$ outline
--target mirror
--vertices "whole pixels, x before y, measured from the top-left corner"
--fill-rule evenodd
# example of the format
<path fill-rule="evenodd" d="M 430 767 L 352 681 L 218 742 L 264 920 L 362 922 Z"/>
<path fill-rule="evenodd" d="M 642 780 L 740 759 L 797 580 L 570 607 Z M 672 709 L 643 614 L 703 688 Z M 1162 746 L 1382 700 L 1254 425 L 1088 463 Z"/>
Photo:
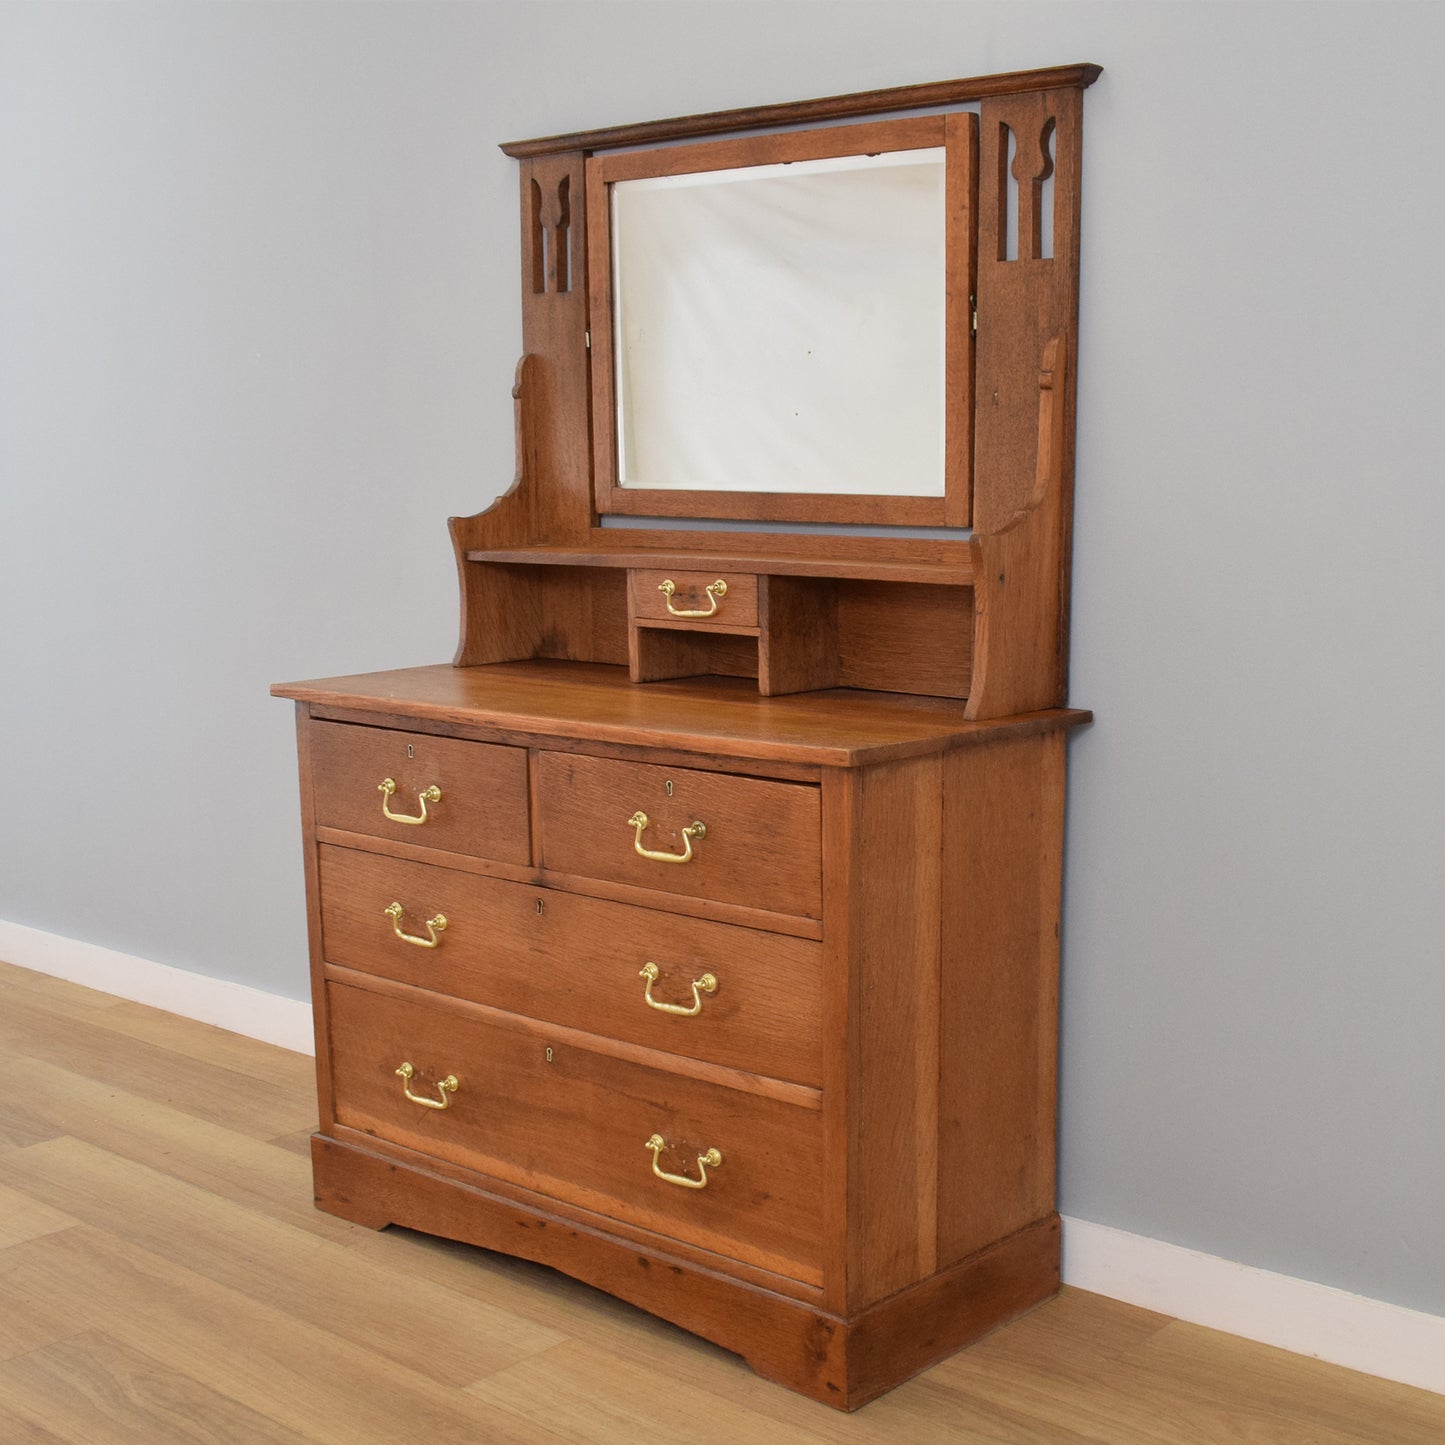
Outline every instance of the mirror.
<path fill-rule="evenodd" d="M 944 496 L 945 259 L 944 232 L 945 152 L 937 147 L 631 180 L 612 185 L 611 212 L 617 484 L 622 488 Z"/>
<path fill-rule="evenodd" d="M 928 525 L 966 525 L 972 346 L 968 323 L 972 285 L 975 116 L 910 119 L 593 156 L 587 160 L 588 254 L 596 511 L 647 516 Z"/>

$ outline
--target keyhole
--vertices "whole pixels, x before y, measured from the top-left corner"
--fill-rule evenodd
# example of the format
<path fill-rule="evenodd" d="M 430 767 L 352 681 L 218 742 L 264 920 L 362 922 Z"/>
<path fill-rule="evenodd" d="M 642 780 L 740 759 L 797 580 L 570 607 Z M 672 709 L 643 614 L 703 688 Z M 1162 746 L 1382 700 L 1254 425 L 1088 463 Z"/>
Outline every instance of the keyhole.
<path fill-rule="evenodd" d="M 545 1050 L 545 1057 L 547 1062 L 549 1063 L 553 1062 L 554 1054 L 553 1048 L 549 1046 Z"/>
<path fill-rule="evenodd" d="M 539 916 L 544 913 L 544 901 L 541 897 L 536 900 L 536 911 Z"/>
<path fill-rule="evenodd" d="M 673 797 L 673 781 L 669 779 L 665 781 L 665 790 L 668 797 Z"/>
<path fill-rule="evenodd" d="M 414 759 L 414 746 L 410 743 L 408 743 L 406 749 L 408 759 Z"/>

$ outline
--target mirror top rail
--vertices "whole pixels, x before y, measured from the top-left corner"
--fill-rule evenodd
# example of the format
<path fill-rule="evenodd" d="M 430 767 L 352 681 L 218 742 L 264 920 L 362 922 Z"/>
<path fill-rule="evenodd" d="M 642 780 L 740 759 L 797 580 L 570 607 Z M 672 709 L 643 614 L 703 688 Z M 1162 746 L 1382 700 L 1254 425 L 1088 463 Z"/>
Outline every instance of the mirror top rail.
<path fill-rule="evenodd" d="M 499 148 L 518 160 L 567 152 L 608 150 L 718 134 L 807 124 L 869 115 L 961 105 L 991 97 L 1070 88 L 1086 89 L 1101 75 L 1101 67 L 1089 63 L 909 85 L 780 104 L 762 105 L 506 142 Z"/>

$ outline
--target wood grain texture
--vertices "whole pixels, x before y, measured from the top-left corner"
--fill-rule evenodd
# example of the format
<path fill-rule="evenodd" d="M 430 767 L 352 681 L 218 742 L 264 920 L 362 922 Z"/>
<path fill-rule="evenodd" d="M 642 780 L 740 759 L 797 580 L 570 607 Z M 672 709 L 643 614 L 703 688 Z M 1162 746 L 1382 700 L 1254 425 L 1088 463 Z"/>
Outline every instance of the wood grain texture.
<path fill-rule="evenodd" d="M 846 1303 L 849 1316 L 934 1273 L 937 1263 L 939 1079 L 937 1037 L 940 979 L 941 760 L 935 757 L 914 759 L 830 778 L 829 808 L 844 812 L 851 846 L 847 862 L 830 880 L 825 936 L 833 969 L 848 971 L 846 1032 L 831 1042 L 846 1055 Z"/>
<path fill-rule="evenodd" d="M 973 718 L 1001 717 L 1061 702 L 1067 691 L 1067 614 L 1066 585 L 1068 540 L 1065 414 L 1065 388 L 1068 369 L 1065 339 L 1056 336 L 1045 347 L 1039 381 L 1037 475 L 1034 488 L 1021 509 L 997 532 L 973 537 L 976 563 L 973 669 L 967 712 Z"/>
<path fill-rule="evenodd" d="M 822 1129 L 817 1112 L 598 1053 L 561 1035 L 507 1027 L 426 1003 L 333 984 L 329 986 L 338 1123 L 529 1189 L 813 1284 L 817 1284 L 816 1185 Z M 656 1178 L 646 1141 L 655 1134 L 665 1139 L 659 1166 L 669 1174 L 698 1179 L 697 1156 L 716 1147 L 723 1157 L 704 1188 L 685 1188 Z M 407 1098 L 395 1070 L 405 1060 L 415 1063 L 411 1092 L 435 1099 L 438 1079 L 454 1074 L 460 1084 L 446 1109 L 420 1107 Z"/>
<path fill-rule="evenodd" d="M 821 1039 L 816 1026 L 821 990 L 820 948 L 810 941 L 472 875 L 459 871 L 329 845 L 320 849 L 320 889 L 325 955 L 330 962 L 409 984 L 671 1053 L 682 1054 L 750 1072 L 815 1085 L 821 1081 Z M 394 900 L 404 901 L 409 919 L 445 915 L 448 925 L 434 951 L 397 940 L 383 909 Z M 651 961 L 659 970 L 651 991 L 657 1002 L 692 1007 L 692 981 L 710 973 L 717 983 L 694 1017 L 669 1014 L 647 1006 L 640 970 Z"/>
<path fill-rule="evenodd" d="M 623 762 L 551 751 L 540 753 L 536 825 L 544 867 L 558 872 L 585 874 L 654 890 L 819 918 L 822 894 L 818 789 L 807 785 Z M 689 842 L 682 831 L 700 820 L 706 833 Z M 642 830 L 629 822 L 640 811 L 649 820 Z M 668 856 L 665 860 L 641 856 L 638 847 Z"/>
<path fill-rule="evenodd" d="M 944 699 L 847 692 L 808 693 L 759 701 L 755 685 L 715 678 L 639 687 L 629 684 L 625 670 L 552 662 L 529 662 L 470 668 L 435 666 L 276 685 L 272 693 L 325 707 L 397 717 L 399 707 L 420 722 L 469 728 L 473 736 L 497 739 L 565 738 L 759 761 L 797 762 L 817 766 L 854 766 L 958 746 L 974 746 L 1003 735 L 1069 728 L 1091 720 L 1089 712 L 1057 708 L 996 720 L 970 720 L 962 704 Z"/>
<path fill-rule="evenodd" d="M 1057 1064 L 1058 970 L 1064 768 L 1063 739 L 1034 738 L 1001 743 L 979 767 L 983 755 L 954 752 L 942 761 L 943 985 L 939 1013 L 939 1256 L 945 1264 L 967 1257 L 990 1241 L 1052 1213 L 1054 1206 Z"/>
<path fill-rule="evenodd" d="M 139 1439 L 323 1445 L 379 1440 L 628 1442 L 676 1437 L 679 1421 L 698 1421 L 698 1441 L 771 1440 L 892 1445 L 902 1438 L 965 1445 L 1192 1445 L 1221 1439 L 1356 1445 L 1436 1445 L 1445 1434 L 1445 1398 L 1248 1342 L 1066 1287 L 1062 1294 L 846 1418 L 763 1381 L 730 1353 L 626 1303 L 523 1260 L 398 1230 L 372 1234 L 312 1208 L 307 1164 L 287 1146 L 125 1091 L 123 1052 L 172 1039 L 181 1059 L 204 1048 L 212 1030 L 158 1013 L 142 1039 L 120 1030 L 105 1080 L 35 1061 L 0 1041 L 0 1121 L 10 1121 L 33 1094 L 51 1128 L 95 1146 L 34 1159 L 17 1150 L 4 1187 L 47 1211 L 75 1201 L 90 1219 L 0 1250 L 0 1438 L 15 1445 L 102 1445 Z M 413 1329 L 418 1321 L 396 1307 L 422 1281 L 451 1296 L 483 1364 L 462 1388 L 443 1383 L 359 1342 L 363 1330 Z M 61 1024 L 80 1015 L 104 1021 L 119 1001 L 0 964 L 0 990 Z M 309 1094 L 311 1060 L 237 1037 L 236 1079 L 270 1074 Z M 738 1343 L 787 1357 L 753 1305 L 719 1295 L 710 1310 L 733 1325 Z M 340 1289 L 356 1300 L 347 1340 L 293 1312 Z M 144 1245 L 173 1207 L 186 1221 L 184 1259 L 168 1259 Z M 634 1251 L 617 1250 L 617 1277 L 676 1296 L 667 1268 L 642 1269 Z M 269 1304 L 196 1271 L 239 1278 L 261 1267 Z M 497 1214 L 494 1244 L 551 1232 Z M 295 1232 L 280 1256 L 294 1283 L 266 1263 L 278 1237 L 258 1220 Z M 103 1162 L 107 1154 L 140 1167 L 117 1171 Z M 552 1245 L 565 1256 L 569 1229 Z"/>
<path fill-rule="evenodd" d="M 801 101 L 742 108 L 505 143 L 500 148 L 512 157 L 523 158 L 566 150 L 595 151 L 618 147 L 650 144 L 710 134 L 777 127 L 940 106 L 963 105 L 988 96 L 1092 84 L 1102 70 L 1096 64 L 1075 65 L 911 85 Z"/>
<path fill-rule="evenodd" d="M 523 749 L 407 732 L 313 720 L 308 731 L 316 825 L 525 865 L 531 860 L 527 796 L 527 755 Z M 388 819 L 382 805 L 404 818 L 422 818 L 422 794 L 431 787 L 439 788 L 440 800 L 426 804 L 424 820 L 414 823 Z M 389 798 L 379 792 L 379 784 L 390 777 L 396 790 Z"/>

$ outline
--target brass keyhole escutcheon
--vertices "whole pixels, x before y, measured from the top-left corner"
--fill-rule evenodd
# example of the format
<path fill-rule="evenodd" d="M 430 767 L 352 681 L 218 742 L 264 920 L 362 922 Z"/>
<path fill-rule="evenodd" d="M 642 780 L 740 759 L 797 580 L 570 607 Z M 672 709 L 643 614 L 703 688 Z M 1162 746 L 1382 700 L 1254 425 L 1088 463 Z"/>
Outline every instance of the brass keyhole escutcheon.
<path fill-rule="evenodd" d="M 548 1063 L 552 1063 L 554 1060 L 554 1051 L 552 1047 L 548 1046 L 545 1050 L 545 1058 Z"/>

